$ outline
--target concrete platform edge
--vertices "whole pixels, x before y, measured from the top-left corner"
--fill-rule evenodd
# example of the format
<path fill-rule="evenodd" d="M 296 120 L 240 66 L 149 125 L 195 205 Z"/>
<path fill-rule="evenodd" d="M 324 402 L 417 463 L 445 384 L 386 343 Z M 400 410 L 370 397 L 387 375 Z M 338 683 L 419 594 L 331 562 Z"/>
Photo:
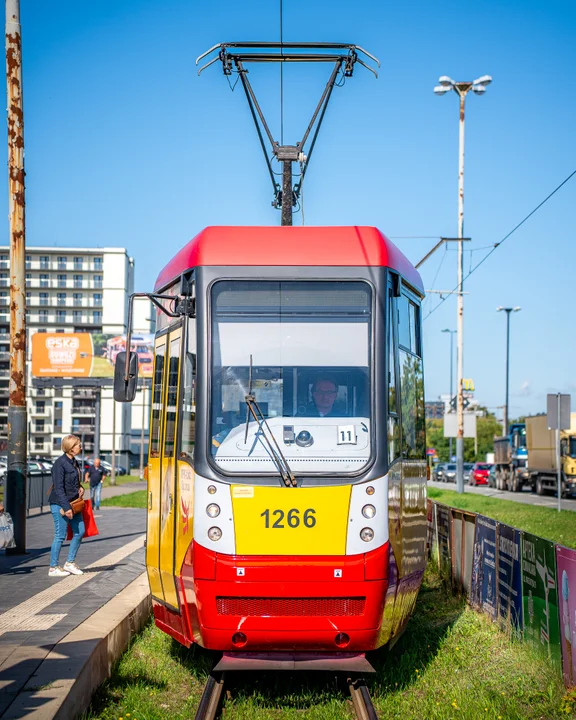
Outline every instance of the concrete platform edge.
<path fill-rule="evenodd" d="M 55 645 L 51 651 L 3 715 L 3 720 L 16 720 L 26 717 L 35 720 L 72 720 L 87 709 L 95 692 L 110 675 L 115 664 L 120 658 L 133 638 L 144 626 L 151 614 L 151 601 L 147 574 L 143 573 L 139 577 Z"/>

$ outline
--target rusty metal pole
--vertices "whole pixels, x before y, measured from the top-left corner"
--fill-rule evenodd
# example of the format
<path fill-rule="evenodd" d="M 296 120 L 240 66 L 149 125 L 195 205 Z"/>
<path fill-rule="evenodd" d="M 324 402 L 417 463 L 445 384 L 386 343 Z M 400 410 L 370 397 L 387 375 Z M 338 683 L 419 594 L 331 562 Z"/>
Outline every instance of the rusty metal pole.
<path fill-rule="evenodd" d="M 6 0 L 6 53 L 9 196 L 10 252 L 10 366 L 8 423 L 8 469 L 6 487 L 6 508 L 13 518 L 15 546 L 11 552 L 26 553 L 26 485 L 27 451 L 26 372 L 25 279 L 25 204 L 24 163 L 24 127 L 22 81 L 20 9 L 19 0 Z"/>

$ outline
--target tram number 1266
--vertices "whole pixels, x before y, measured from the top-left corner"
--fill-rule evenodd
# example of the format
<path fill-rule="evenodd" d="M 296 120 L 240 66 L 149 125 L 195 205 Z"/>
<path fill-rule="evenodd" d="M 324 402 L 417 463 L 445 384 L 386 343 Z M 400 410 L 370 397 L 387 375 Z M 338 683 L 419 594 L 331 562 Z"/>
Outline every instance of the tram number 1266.
<path fill-rule="evenodd" d="M 316 524 L 315 509 L 309 509 L 305 510 L 301 518 L 299 509 L 290 509 L 286 514 L 284 510 L 278 509 L 271 511 L 267 508 L 260 516 L 265 518 L 265 528 L 282 529 L 286 527 L 284 520 L 289 528 L 295 528 L 299 527 L 301 523 L 307 528 L 313 528 Z"/>

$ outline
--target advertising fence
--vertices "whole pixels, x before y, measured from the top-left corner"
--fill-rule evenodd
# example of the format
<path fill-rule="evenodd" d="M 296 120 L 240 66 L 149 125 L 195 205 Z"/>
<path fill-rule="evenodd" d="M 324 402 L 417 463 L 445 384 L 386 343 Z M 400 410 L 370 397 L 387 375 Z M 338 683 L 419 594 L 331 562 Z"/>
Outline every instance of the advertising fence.
<path fill-rule="evenodd" d="M 518 631 L 524 639 L 561 671 L 567 688 L 576 687 L 576 551 L 478 514 L 452 508 L 428 499 L 428 535 L 429 549 L 434 552 L 440 574 L 450 583 L 455 591 L 465 594 L 471 605 L 503 624 Z"/>

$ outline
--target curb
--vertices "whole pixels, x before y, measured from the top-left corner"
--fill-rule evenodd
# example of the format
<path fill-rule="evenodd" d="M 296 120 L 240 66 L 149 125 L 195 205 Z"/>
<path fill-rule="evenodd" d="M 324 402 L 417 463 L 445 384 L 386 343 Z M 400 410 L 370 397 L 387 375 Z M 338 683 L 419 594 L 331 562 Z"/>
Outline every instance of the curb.
<path fill-rule="evenodd" d="M 93 694 L 110 675 L 113 667 L 127 648 L 134 635 L 140 631 L 151 615 L 151 602 L 147 574 L 143 573 L 139 577 L 55 645 L 51 651 L 16 697 L 3 716 L 2 720 L 18 720 L 24 717 L 34 720 L 72 720 L 88 708 Z"/>

